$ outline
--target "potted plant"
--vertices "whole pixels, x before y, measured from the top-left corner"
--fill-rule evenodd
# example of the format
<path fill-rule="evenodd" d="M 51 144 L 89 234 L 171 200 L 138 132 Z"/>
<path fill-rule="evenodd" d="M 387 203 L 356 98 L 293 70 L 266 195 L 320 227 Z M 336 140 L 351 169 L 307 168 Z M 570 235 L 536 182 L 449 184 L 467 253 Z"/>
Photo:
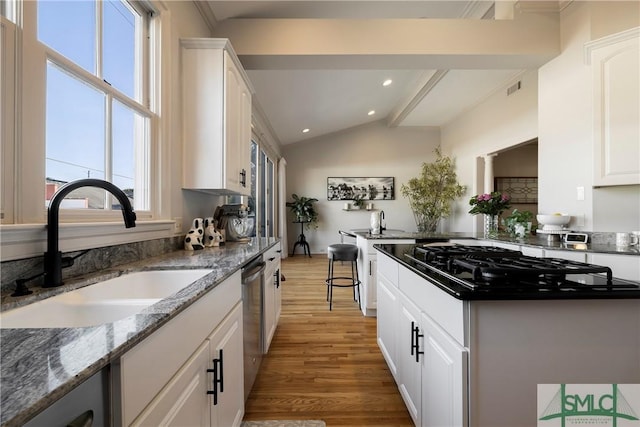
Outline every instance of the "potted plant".
<path fill-rule="evenodd" d="M 423 163 L 421 173 L 418 177 L 410 179 L 407 184 L 402 184 L 401 189 L 402 195 L 408 198 L 419 232 L 435 232 L 440 219 L 450 216 L 453 201 L 464 194 L 466 187 L 458 184 L 454 161 L 450 157 L 442 155 L 439 147 L 435 151 L 437 157 L 434 163 Z"/>
<path fill-rule="evenodd" d="M 469 203 L 472 207 L 468 212 L 474 215 L 477 214 L 484 214 L 484 234 L 489 237 L 495 237 L 498 233 L 498 219 L 501 213 L 508 209 L 510 206 L 511 197 L 506 193 L 492 192 L 473 196 L 469 201 Z"/>
<path fill-rule="evenodd" d="M 353 197 L 353 201 L 354 207 L 356 207 L 357 209 L 361 209 L 364 207 L 365 203 L 365 199 L 363 195 L 356 195 Z"/>
<path fill-rule="evenodd" d="M 319 200 L 315 198 L 310 198 L 303 196 L 299 196 L 294 193 L 292 194 L 293 202 L 286 202 L 286 206 L 290 208 L 295 217 L 295 221 L 306 222 L 307 228 L 317 228 L 318 214 L 313 204 Z"/>
<path fill-rule="evenodd" d="M 533 219 L 533 213 L 529 211 L 518 211 L 518 209 L 514 209 L 513 211 L 507 218 L 503 219 L 503 224 L 507 232 L 513 237 L 520 238 L 524 237 L 531 232 L 531 230 Z"/>

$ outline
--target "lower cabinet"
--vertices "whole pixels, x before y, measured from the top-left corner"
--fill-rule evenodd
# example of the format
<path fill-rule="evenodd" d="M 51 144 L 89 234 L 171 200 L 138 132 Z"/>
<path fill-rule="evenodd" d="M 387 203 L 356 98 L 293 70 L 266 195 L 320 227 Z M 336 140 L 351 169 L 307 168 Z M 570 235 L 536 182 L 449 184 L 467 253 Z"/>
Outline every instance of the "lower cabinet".
<path fill-rule="evenodd" d="M 277 327 L 281 310 L 281 276 L 280 272 L 281 258 L 280 242 L 266 252 L 264 256 L 267 265 L 264 272 L 263 288 L 263 313 L 264 317 L 263 332 L 263 353 L 267 353 Z"/>
<path fill-rule="evenodd" d="M 396 381 L 401 395 L 416 426 L 453 427 L 468 425 L 467 383 L 468 361 L 468 350 L 452 336 L 457 334 L 448 332 L 430 316 L 430 308 L 421 304 L 425 300 L 435 300 L 426 293 L 423 298 L 409 297 L 384 274 L 391 269 L 386 264 L 395 262 L 381 253 L 379 257 L 378 284 L 378 344 Z M 400 267 L 403 271 L 398 275 L 398 286 L 401 281 L 420 281 L 414 289 L 426 289 L 433 292 L 433 288 L 412 272 Z M 446 304 L 436 304 L 436 310 L 442 308 L 447 311 Z"/>
<path fill-rule="evenodd" d="M 239 270 L 122 356 L 119 362 L 114 364 L 112 379 L 114 386 L 114 425 L 137 426 L 176 426 L 187 427 L 218 426 L 223 427 L 240 426 L 244 412 L 244 388 L 242 308 L 240 274 Z"/>
<path fill-rule="evenodd" d="M 377 280 L 378 307 L 377 314 L 377 339 L 378 345 L 386 361 L 393 376 L 397 380 L 397 348 L 396 341 L 397 331 L 396 329 L 398 313 L 398 291 L 396 286 L 379 270 Z M 381 262 L 389 257 L 381 256 Z"/>
<path fill-rule="evenodd" d="M 198 349 L 165 387 L 131 425 L 138 426 L 236 426 L 240 424 L 243 414 L 243 397 L 242 364 L 236 362 L 242 359 L 242 307 L 239 303 L 225 320 Z"/>

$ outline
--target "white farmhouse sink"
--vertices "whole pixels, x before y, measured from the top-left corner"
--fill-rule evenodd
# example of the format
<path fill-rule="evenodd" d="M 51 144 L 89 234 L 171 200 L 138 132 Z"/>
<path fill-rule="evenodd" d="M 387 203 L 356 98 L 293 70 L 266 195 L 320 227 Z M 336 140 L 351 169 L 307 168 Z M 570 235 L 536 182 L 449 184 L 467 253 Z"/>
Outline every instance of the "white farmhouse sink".
<path fill-rule="evenodd" d="M 0 313 L 0 328 L 49 328 L 93 326 L 116 321 L 140 312 L 149 306 L 179 291 L 213 270 L 197 269 L 199 270 L 172 270 L 135 272 L 94 284 L 27 305 Z"/>

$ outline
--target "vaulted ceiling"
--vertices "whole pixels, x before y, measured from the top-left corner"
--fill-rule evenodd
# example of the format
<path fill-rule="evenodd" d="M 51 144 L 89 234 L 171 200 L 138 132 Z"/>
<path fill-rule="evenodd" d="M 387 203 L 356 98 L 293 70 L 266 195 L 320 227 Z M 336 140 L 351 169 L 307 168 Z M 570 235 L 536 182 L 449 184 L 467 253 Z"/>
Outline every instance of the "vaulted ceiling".
<path fill-rule="evenodd" d="M 255 91 L 254 97 L 268 120 L 280 144 L 291 144 L 382 119 L 390 126 L 442 126 L 516 79 L 523 70 L 537 68 L 559 53 L 558 2 L 536 1 L 370 1 L 366 0 L 320 1 L 213 1 L 195 1 L 211 27 L 213 36 L 229 38 L 249 76 Z M 389 78 L 393 82 L 387 86 L 381 84 Z"/>

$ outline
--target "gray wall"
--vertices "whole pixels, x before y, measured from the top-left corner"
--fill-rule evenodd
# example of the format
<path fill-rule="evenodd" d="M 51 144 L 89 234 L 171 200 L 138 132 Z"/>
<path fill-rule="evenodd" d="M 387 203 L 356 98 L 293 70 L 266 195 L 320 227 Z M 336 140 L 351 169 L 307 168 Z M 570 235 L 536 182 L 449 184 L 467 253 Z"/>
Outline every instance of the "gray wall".
<path fill-rule="evenodd" d="M 438 129 L 409 127 L 388 128 L 382 120 L 342 132 L 283 147 L 283 155 L 287 162 L 287 200 L 292 201 L 291 194 L 317 198 L 320 221 L 318 229 L 305 231 L 312 253 L 326 253 L 327 245 L 340 242 L 339 229 L 369 229 L 371 211 L 343 211 L 344 202 L 327 200 L 327 177 L 395 177 L 395 200 L 374 201 L 374 210 L 384 210 L 387 228 L 415 231 L 416 225 L 407 201 L 400 193 L 400 185 L 419 174 L 423 162 L 432 162 L 435 158 L 434 149 L 438 146 L 440 137 Z M 288 239 L 291 249 L 300 231 L 300 224 L 293 224 L 291 215 L 288 211 Z M 298 248 L 296 254 L 303 252 Z"/>

